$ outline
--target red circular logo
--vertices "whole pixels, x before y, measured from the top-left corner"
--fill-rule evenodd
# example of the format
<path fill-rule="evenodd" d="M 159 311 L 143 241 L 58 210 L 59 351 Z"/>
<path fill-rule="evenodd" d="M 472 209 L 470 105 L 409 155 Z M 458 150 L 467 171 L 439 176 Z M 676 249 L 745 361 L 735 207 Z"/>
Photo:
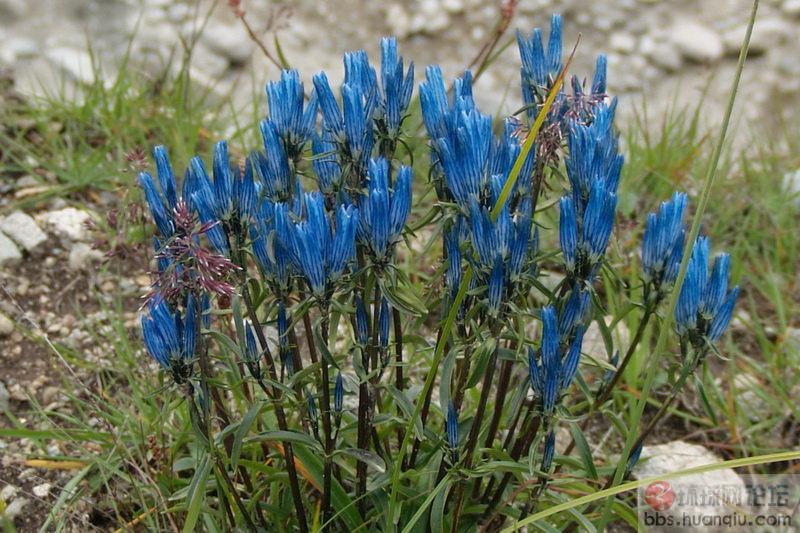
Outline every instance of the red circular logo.
<path fill-rule="evenodd" d="M 676 499 L 676 495 L 670 484 L 665 481 L 657 481 L 648 485 L 644 492 L 644 500 L 654 511 L 664 511 L 670 509 Z"/>

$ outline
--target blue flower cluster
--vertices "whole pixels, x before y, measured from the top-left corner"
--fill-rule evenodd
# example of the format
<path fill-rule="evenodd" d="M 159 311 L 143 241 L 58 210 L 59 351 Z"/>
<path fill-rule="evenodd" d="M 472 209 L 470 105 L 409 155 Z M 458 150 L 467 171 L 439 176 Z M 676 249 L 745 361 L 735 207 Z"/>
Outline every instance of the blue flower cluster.
<path fill-rule="evenodd" d="M 663 293 L 669 290 L 676 280 L 683 254 L 685 231 L 683 220 L 687 199 L 686 194 L 676 192 L 670 200 L 661 204 L 658 213 L 652 213 L 648 215 L 642 243 L 642 265 L 645 283 L 652 283 L 658 293 Z"/>
<path fill-rule="evenodd" d="M 180 384 L 185 382 L 191 376 L 197 339 L 198 317 L 199 312 L 196 297 L 189 295 L 185 308 L 182 313 L 172 308 L 160 298 L 151 302 L 147 306 L 147 314 L 142 315 L 141 322 L 145 345 L 151 356 L 166 370 L 171 372 L 176 383 Z"/>
<path fill-rule="evenodd" d="M 700 237 L 695 243 L 689 261 L 685 279 L 679 296 L 675 313 L 676 329 L 681 336 L 687 338 L 697 346 L 703 346 L 707 341 L 714 342 L 720 338 L 730 322 L 739 292 L 738 285 L 728 290 L 730 267 L 730 256 L 724 253 L 716 256 L 709 272 L 709 254 L 710 244 L 708 238 Z"/>

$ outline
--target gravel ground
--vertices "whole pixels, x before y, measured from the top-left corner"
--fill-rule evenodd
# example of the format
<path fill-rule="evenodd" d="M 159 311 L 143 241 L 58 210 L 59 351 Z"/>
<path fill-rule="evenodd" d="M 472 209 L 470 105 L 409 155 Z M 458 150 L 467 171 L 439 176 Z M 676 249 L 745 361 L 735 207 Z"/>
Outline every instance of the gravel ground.
<path fill-rule="evenodd" d="M 674 103 L 692 104 L 707 90 L 703 116 L 710 126 L 719 121 L 749 12 L 750 0 L 520 0 L 511 26 L 527 32 L 547 24 L 550 13 L 563 13 L 566 50 L 581 36 L 573 71 L 581 76 L 590 76 L 596 52 L 609 54 L 609 91 L 628 101 L 619 107 L 629 118 L 645 96 L 653 117 Z M 451 77 L 468 64 L 490 35 L 498 17 L 501 0 L 429 0 L 393 1 L 340 0 L 333 2 L 302 0 L 288 3 L 240 2 L 254 31 L 272 48 L 272 35 L 263 33 L 266 27 L 276 30 L 286 57 L 307 78 L 324 68 L 334 81 L 342 76 L 341 52 L 365 47 L 376 62 L 380 35 L 396 35 L 400 38 L 401 52 L 417 64 L 417 79 L 422 79 L 424 66 L 438 62 Z M 92 79 L 91 58 L 85 50 L 88 38 L 109 73 L 124 53 L 132 32 L 139 32 L 131 53 L 133 65 L 153 74 L 179 47 L 180 38 L 189 39 L 210 3 L 163 0 L 63 0 L 0 0 L 0 62 L 16 69 L 19 87 L 26 93 L 52 89 L 61 76 L 80 83 Z M 756 127 L 754 134 L 797 115 L 800 104 L 800 58 L 796 52 L 800 43 L 800 0 L 763 1 L 752 41 L 751 58 L 741 90 L 739 124 Z M 213 87 L 221 95 L 232 94 L 238 102 L 251 102 L 253 90 L 277 75 L 276 67 L 268 63 L 233 14 L 227 2 L 218 1 L 194 50 L 194 78 Z M 516 46 L 510 46 L 480 80 L 475 93 L 487 111 L 511 112 L 517 108 L 518 60 Z"/>

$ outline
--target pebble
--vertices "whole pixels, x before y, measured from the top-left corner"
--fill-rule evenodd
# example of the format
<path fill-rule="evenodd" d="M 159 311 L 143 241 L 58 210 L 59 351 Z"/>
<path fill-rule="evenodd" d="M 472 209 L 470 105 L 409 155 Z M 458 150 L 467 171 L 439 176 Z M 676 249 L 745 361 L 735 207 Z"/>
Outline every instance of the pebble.
<path fill-rule="evenodd" d="M 32 487 L 32 491 L 34 495 L 40 498 L 43 498 L 49 495 L 52 485 L 46 482 L 36 486 Z"/>
<path fill-rule="evenodd" d="M 0 501 L 7 502 L 13 499 L 16 495 L 18 491 L 17 487 L 10 484 L 6 484 L 0 491 Z"/>
<path fill-rule="evenodd" d="M 749 46 L 749 53 L 754 54 L 763 54 L 774 48 L 779 46 L 785 42 L 792 29 L 790 25 L 784 21 L 778 18 L 768 18 L 759 21 L 754 26 Z M 723 39 L 725 45 L 726 53 L 732 56 L 738 56 L 746 31 L 746 25 L 742 25 L 738 27 L 725 32 Z"/>
<path fill-rule="evenodd" d="M 713 30 L 695 21 L 686 20 L 677 22 L 669 32 L 672 41 L 685 58 L 691 61 L 702 63 L 710 63 L 720 59 L 724 52 L 724 45 L 721 37 Z"/>
<path fill-rule="evenodd" d="M 46 212 L 36 217 L 36 220 L 52 232 L 59 237 L 73 241 L 79 241 L 88 240 L 90 236 L 90 232 L 86 225 L 87 221 L 92 218 L 91 214 L 84 210 L 71 207 L 66 208 L 54 211 Z"/>
<path fill-rule="evenodd" d="M 14 331 L 14 324 L 12 320 L 4 314 L 0 313 L 0 337 L 5 337 L 11 335 Z"/>
<path fill-rule="evenodd" d="M 47 236 L 30 216 L 20 211 L 16 211 L 0 220 L 0 229 L 10 238 L 29 252 L 33 251 L 47 240 Z"/>
<path fill-rule="evenodd" d="M 650 36 L 643 36 L 640 42 L 640 51 L 655 65 L 669 72 L 677 71 L 683 65 L 683 59 L 677 48 L 672 42 L 663 40 L 657 40 Z"/>
<path fill-rule="evenodd" d="M 633 471 L 633 478 L 640 479 L 654 477 L 692 467 L 702 466 L 720 462 L 722 459 L 702 446 L 678 440 L 663 444 L 644 447 L 639 461 Z M 739 492 L 746 495 L 745 484 L 733 469 L 722 469 L 682 477 L 667 481 L 677 495 L 686 494 L 698 487 L 710 487 Z M 663 511 L 664 515 L 679 518 L 683 514 L 687 516 L 718 517 L 730 516 L 736 511 L 732 508 L 720 505 L 713 506 L 703 505 L 696 507 L 686 503 Z"/>
<path fill-rule="evenodd" d="M 625 54 L 630 54 L 636 49 L 636 39 L 631 34 L 622 32 L 616 32 L 611 35 L 609 43 L 611 50 Z"/>
<path fill-rule="evenodd" d="M 12 521 L 19 516 L 22 512 L 24 508 L 30 501 L 26 498 L 19 497 L 13 500 L 6 506 L 4 514 L 5 517 Z"/>
<path fill-rule="evenodd" d="M 782 10 L 785 14 L 792 15 L 800 15 L 800 0 L 785 0 L 782 5 Z"/>
<path fill-rule="evenodd" d="M 5 42 L 3 46 L 15 60 L 34 58 L 40 51 L 39 45 L 33 39 L 23 38 L 12 38 Z"/>
<path fill-rule="evenodd" d="M 236 25 L 218 24 L 209 24 L 201 37 L 201 42 L 205 44 L 210 49 L 225 58 L 234 64 L 244 64 L 251 56 L 254 49 L 254 44 L 240 26 Z"/>
<path fill-rule="evenodd" d="M 391 30 L 391 33 L 399 39 L 403 39 L 409 36 L 411 32 L 411 18 L 405 8 L 401 4 L 393 3 L 386 8 L 386 20 Z"/>
<path fill-rule="evenodd" d="M 75 81 L 88 85 L 94 83 L 95 79 L 95 74 L 91 57 L 87 51 L 66 47 L 57 47 L 48 50 L 46 53 L 47 59 L 64 73 Z"/>
<path fill-rule="evenodd" d="M 4 233 L 0 232 L 0 266 L 7 264 L 12 264 L 19 261 L 22 257 L 21 253 L 14 242 L 5 235 Z"/>
<path fill-rule="evenodd" d="M 78 271 L 84 269 L 90 266 L 94 263 L 103 259 L 103 253 L 98 250 L 93 249 L 89 244 L 83 243 L 76 243 L 70 250 L 68 258 L 68 264 L 71 270 Z"/>
<path fill-rule="evenodd" d="M 5 412 L 9 409 L 10 394 L 4 383 L 0 380 L 0 412 Z M 0 499 L 8 499 L 2 497 L 2 494 L 0 494 Z"/>

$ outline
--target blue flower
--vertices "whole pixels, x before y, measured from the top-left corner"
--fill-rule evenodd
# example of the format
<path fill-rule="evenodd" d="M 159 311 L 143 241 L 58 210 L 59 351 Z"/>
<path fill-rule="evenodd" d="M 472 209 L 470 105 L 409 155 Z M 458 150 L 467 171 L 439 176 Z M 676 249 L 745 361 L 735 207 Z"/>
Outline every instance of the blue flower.
<path fill-rule="evenodd" d="M 337 416 L 341 416 L 343 409 L 344 390 L 343 379 L 341 372 L 339 372 L 336 377 L 334 389 L 334 410 Z"/>
<path fill-rule="evenodd" d="M 139 176 L 139 181 L 145 195 L 145 199 L 157 228 L 163 237 L 167 239 L 173 235 L 175 228 L 171 214 L 166 208 L 163 197 L 156 187 L 151 175 L 146 172 L 142 172 Z"/>
<path fill-rule="evenodd" d="M 294 373 L 293 362 L 290 349 L 289 324 L 286 308 L 283 302 L 280 302 L 278 307 L 277 324 L 279 353 L 281 361 L 290 376 Z"/>
<path fill-rule="evenodd" d="M 273 201 L 288 201 L 295 191 L 295 175 L 287 153 L 280 139 L 278 128 L 271 119 L 261 121 L 260 125 L 265 153 L 253 152 L 250 156 L 250 162 L 261 182 L 266 187 L 266 196 Z"/>
<path fill-rule="evenodd" d="M 426 80 L 419 85 L 420 101 L 424 121 L 429 136 L 433 141 L 446 136 L 446 123 L 450 114 L 457 111 L 469 111 L 475 107 L 472 95 L 472 75 L 469 70 L 465 71 L 462 77 L 456 79 L 453 86 L 452 103 L 447 97 L 448 92 L 443 79 L 441 69 L 438 65 L 433 65 L 426 68 Z"/>
<path fill-rule="evenodd" d="M 657 288 L 669 289 L 674 283 L 682 257 L 682 252 L 685 232 L 683 222 L 687 199 L 685 194 L 676 192 L 670 201 L 661 203 L 658 213 L 649 213 L 642 243 L 642 265 L 645 282 L 653 282 Z"/>
<path fill-rule="evenodd" d="M 580 289 L 580 284 L 576 283 L 573 287 L 559 315 L 558 326 L 558 332 L 560 339 L 567 340 L 572 337 L 574 328 L 584 323 L 587 314 L 591 306 L 590 291 Z"/>
<path fill-rule="evenodd" d="M 573 199 L 565 196 L 560 199 L 560 215 L 559 230 L 560 246 L 567 271 L 571 273 L 575 272 L 577 263 L 578 241 L 578 230 L 577 219 Z"/>
<path fill-rule="evenodd" d="M 262 376 L 260 362 L 261 357 L 256 340 L 254 332 L 254 328 L 250 321 L 246 320 L 244 321 L 245 335 L 245 350 L 244 348 L 245 361 L 251 374 L 256 380 L 260 380 Z"/>
<path fill-rule="evenodd" d="M 551 429 L 548 433 L 545 440 L 542 462 L 541 470 L 548 473 L 552 465 L 553 460 L 555 451 L 555 432 Z"/>
<path fill-rule="evenodd" d="M 461 244 L 458 225 L 454 225 L 449 229 L 445 230 L 444 237 L 444 244 L 447 261 L 447 268 L 445 272 L 445 283 L 450 293 L 450 298 L 454 299 L 462 278 L 462 268 L 461 261 L 462 255 L 460 246 Z"/>
<path fill-rule="evenodd" d="M 325 209 L 324 198 L 319 192 L 305 193 L 306 219 L 298 222 L 291 221 L 288 205 L 280 203 L 275 206 L 276 225 L 278 238 L 288 252 L 293 265 L 304 277 L 309 287 L 317 298 L 327 299 L 332 286 L 341 276 L 355 254 L 355 235 L 359 217 L 357 208 L 341 206 L 336 210 L 334 228 Z"/>
<path fill-rule="evenodd" d="M 412 61 L 404 77 L 403 58 L 398 55 L 396 37 L 381 39 L 381 73 L 382 97 L 381 108 L 388 135 L 395 138 L 398 134 L 402 117 L 409 105 L 413 89 L 414 73 L 414 66 Z"/>
<path fill-rule="evenodd" d="M 377 77 L 374 70 L 369 64 L 365 51 L 346 53 L 344 58 L 345 70 L 345 79 L 341 89 L 342 104 L 341 109 L 338 104 L 325 74 L 321 72 L 315 75 L 313 79 L 323 117 L 324 131 L 329 133 L 340 149 L 352 163 L 365 167 L 370 156 L 374 142 L 373 116 L 378 100 Z"/>
<path fill-rule="evenodd" d="M 171 371 L 176 382 L 183 383 L 191 374 L 191 362 L 195 354 L 198 331 L 197 326 L 198 311 L 194 295 L 189 295 L 186 302 L 183 318 L 177 309 L 173 310 L 161 299 L 157 299 L 148 304 L 147 313 L 142 315 L 141 322 L 144 341 L 147 349 L 151 356 L 165 369 Z"/>
<path fill-rule="evenodd" d="M 451 451 L 455 451 L 458 447 L 459 433 L 458 414 L 452 401 L 451 400 L 448 404 L 446 419 L 446 429 L 448 446 L 450 447 Z"/>
<path fill-rule="evenodd" d="M 578 326 L 575 331 L 572 343 L 565 357 L 562 369 L 560 386 L 563 392 L 571 385 L 572 381 L 577 373 L 581 352 L 583 338 L 585 330 L 584 326 Z"/>
<path fill-rule="evenodd" d="M 174 175 L 166 147 L 160 145 L 153 148 L 153 153 L 156 164 L 158 179 L 163 193 L 167 201 L 167 207 L 170 211 L 175 209 L 177 205 L 177 197 L 175 179 Z"/>
<path fill-rule="evenodd" d="M 695 243 L 689 261 L 683 285 L 680 292 L 675 313 L 676 325 L 680 333 L 696 329 L 698 315 L 705 291 L 708 278 L 708 271 L 709 241 L 704 237 L 699 237 Z"/>
<path fill-rule="evenodd" d="M 471 198 L 479 198 L 488 184 L 489 176 L 486 170 L 493 137 L 490 117 L 474 109 L 466 111 L 454 111 L 450 114 L 445 137 L 434 139 L 433 144 L 440 162 L 448 190 L 452 198 L 464 208 L 468 207 Z"/>
<path fill-rule="evenodd" d="M 304 88 L 298 72 L 294 70 L 283 70 L 279 81 L 269 82 L 266 87 L 267 96 L 269 107 L 269 119 L 274 125 L 277 133 L 283 143 L 283 147 L 292 159 L 298 158 L 302 153 L 306 143 L 313 133 L 317 111 L 317 97 L 313 90 L 307 105 L 305 101 Z"/>
<path fill-rule="evenodd" d="M 250 235 L 252 242 L 252 250 L 263 275 L 282 293 L 287 294 L 290 288 L 290 277 L 292 273 L 290 257 L 285 245 L 277 239 L 276 214 L 276 205 L 266 198 L 262 203 L 256 217 L 256 224 L 250 227 Z"/>
<path fill-rule="evenodd" d="M 615 193 L 619 180 L 624 158 L 618 151 L 618 137 L 612 128 L 616 106 L 616 99 L 610 105 L 603 103 L 595 107 L 593 121 L 589 124 L 574 123 L 568 137 L 569 154 L 566 160 L 567 173 L 571 184 L 578 214 L 582 215 L 590 196 L 591 189 L 597 183 L 602 183 L 607 193 Z"/>
<path fill-rule="evenodd" d="M 739 292 L 738 286 L 728 290 L 730 263 L 728 254 L 719 254 L 715 259 L 709 274 L 708 265 L 710 243 L 707 238 L 699 237 L 695 243 L 687 268 L 685 280 L 680 292 L 675 313 L 676 329 L 681 336 L 687 335 L 695 344 L 704 337 L 713 342 L 719 339 L 729 324 Z"/>
<path fill-rule="evenodd" d="M 379 311 L 378 328 L 378 340 L 379 346 L 382 351 L 386 351 L 388 347 L 389 343 L 390 320 L 391 316 L 390 308 L 386 299 L 382 297 Z"/>
<path fill-rule="evenodd" d="M 340 189 L 342 179 L 341 166 L 337 158 L 336 145 L 333 141 L 330 132 L 326 131 L 321 135 L 314 134 L 312 141 L 312 148 L 313 158 L 312 163 L 318 182 L 319 187 L 322 192 L 326 194 L 331 194 L 336 192 Z"/>
<path fill-rule="evenodd" d="M 369 331 L 367 313 L 363 301 L 357 294 L 355 297 L 356 325 L 356 341 L 362 346 L 366 346 L 369 341 L 369 336 L 368 329 Z"/>
<path fill-rule="evenodd" d="M 389 164 L 386 159 L 380 158 L 370 160 L 366 194 L 361 195 L 360 208 L 359 240 L 367 246 L 372 256 L 381 261 L 385 260 L 393 245 L 400 237 L 411 207 L 411 167 L 402 166 L 398 169 L 393 192 L 389 188 Z"/>
<path fill-rule="evenodd" d="M 520 57 L 522 63 L 521 72 L 521 80 L 523 91 L 523 99 L 526 106 L 536 102 L 536 96 L 547 90 L 550 84 L 558 75 L 562 67 L 562 21 L 560 15 L 554 14 L 551 18 L 551 25 L 547 48 L 544 48 L 541 29 L 537 27 L 527 39 L 522 32 L 517 31 L 517 40 Z"/>
<path fill-rule="evenodd" d="M 604 255 L 613 228 L 617 199 L 616 194 L 606 189 L 604 183 L 596 182 L 591 189 L 589 200 L 583 215 L 581 246 L 586 253 L 589 264 L 594 265 L 598 263 Z"/>

